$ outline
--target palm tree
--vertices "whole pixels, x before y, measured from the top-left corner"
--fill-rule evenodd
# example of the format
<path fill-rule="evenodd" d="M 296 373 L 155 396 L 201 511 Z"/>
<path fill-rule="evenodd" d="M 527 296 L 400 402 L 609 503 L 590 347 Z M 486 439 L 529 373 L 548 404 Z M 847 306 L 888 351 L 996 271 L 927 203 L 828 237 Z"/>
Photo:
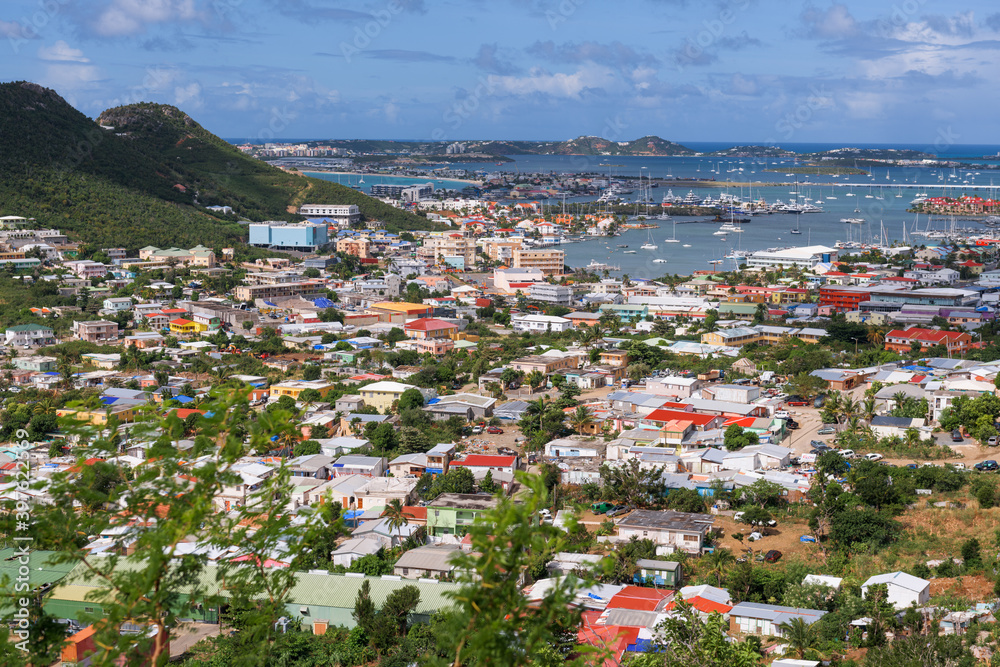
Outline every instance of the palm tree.
<path fill-rule="evenodd" d="M 847 396 L 841 404 L 840 414 L 844 417 L 845 421 L 851 421 L 855 416 L 856 418 L 859 408 L 858 402 Z"/>
<path fill-rule="evenodd" d="M 404 526 L 408 525 L 409 519 L 414 517 L 414 515 L 405 511 L 404 507 L 399 499 L 391 499 L 381 515 L 387 519 L 386 525 L 391 533 Z"/>
<path fill-rule="evenodd" d="M 883 345 L 885 338 L 885 333 L 880 327 L 872 327 L 867 334 L 867 339 L 877 347 L 881 347 Z"/>
<path fill-rule="evenodd" d="M 815 653 L 819 645 L 819 637 L 815 628 L 809 624 L 801 617 L 796 617 L 778 625 L 782 633 L 782 637 L 786 644 L 786 653 L 790 652 L 796 654 L 801 661 L 807 653 Z"/>
<path fill-rule="evenodd" d="M 718 586 L 721 587 L 723 577 L 731 564 L 735 561 L 735 557 L 729 548 L 718 548 L 711 553 L 706 555 L 705 558 L 708 568 L 707 574 L 716 576 L 717 580 Z"/>
<path fill-rule="evenodd" d="M 593 424 L 592 416 L 590 410 L 583 405 L 577 407 L 576 411 L 571 415 L 570 420 L 571 425 L 577 430 L 578 434 L 582 435 L 585 428 Z"/>
<path fill-rule="evenodd" d="M 865 421 L 870 423 L 874 416 L 875 416 L 877 400 L 872 396 L 864 399 L 861 409 L 862 415 Z"/>

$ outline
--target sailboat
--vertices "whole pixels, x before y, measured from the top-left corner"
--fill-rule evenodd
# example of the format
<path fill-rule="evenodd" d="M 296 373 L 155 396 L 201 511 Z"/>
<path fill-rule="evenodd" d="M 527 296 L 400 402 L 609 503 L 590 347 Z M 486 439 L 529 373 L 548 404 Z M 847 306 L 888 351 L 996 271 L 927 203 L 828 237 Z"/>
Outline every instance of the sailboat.
<path fill-rule="evenodd" d="M 658 245 L 654 244 L 652 239 L 651 230 L 649 230 L 648 235 L 648 242 L 640 246 L 640 249 L 647 250 L 654 250 L 658 249 Z"/>
<path fill-rule="evenodd" d="M 672 237 L 664 240 L 664 242 L 669 243 L 677 243 L 681 242 L 676 238 L 676 219 L 673 222 L 673 232 Z"/>
<path fill-rule="evenodd" d="M 801 232 L 799 228 L 799 216 L 800 215 L 796 214 L 796 225 L 794 229 L 790 230 L 790 233 L 795 235 L 799 235 L 802 233 Z"/>

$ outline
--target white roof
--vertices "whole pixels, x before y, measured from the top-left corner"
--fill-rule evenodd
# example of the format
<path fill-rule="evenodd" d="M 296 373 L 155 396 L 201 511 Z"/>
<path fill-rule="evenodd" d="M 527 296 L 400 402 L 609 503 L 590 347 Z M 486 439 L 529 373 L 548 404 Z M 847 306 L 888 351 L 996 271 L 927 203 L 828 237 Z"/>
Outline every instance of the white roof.
<path fill-rule="evenodd" d="M 359 391 L 385 392 L 388 393 L 402 393 L 408 389 L 417 388 L 413 385 L 392 381 L 384 380 L 360 388 Z"/>
<path fill-rule="evenodd" d="M 920 592 L 929 586 L 929 582 L 918 577 L 899 571 L 895 572 L 871 576 L 861 587 L 866 588 L 872 585 L 881 584 L 895 585 L 905 589 Z"/>
<path fill-rule="evenodd" d="M 841 578 L 825 575 L 813 574 L 809 574 L 804 577 L 802 584 L 805 585 L 816 585 L 825 586 L 836 589 L 839 589 L 843 580 Z"/>

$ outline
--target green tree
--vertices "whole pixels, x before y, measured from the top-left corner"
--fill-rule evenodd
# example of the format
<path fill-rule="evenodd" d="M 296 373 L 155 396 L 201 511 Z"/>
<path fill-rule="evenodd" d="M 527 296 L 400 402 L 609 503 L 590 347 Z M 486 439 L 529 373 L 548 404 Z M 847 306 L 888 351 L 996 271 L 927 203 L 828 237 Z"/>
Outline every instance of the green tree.
<path fill-rule="evenodd" d="M 737 424 L 733 424 L 726 428 L 724 435 L 724 442 L 725 446 L 728 451 L 738 451 L 748 446 L 758 444 L 759 439 L 756 433 L 745 429 L 741 426 Z"/>
<path fill-rule="evenodd" d="M 409 519 L 414 518 L 413 514 L 407 512 L 399 499 L 391 499 L 383 511 L 382 516 L 387 519 L 387 526 L 390 533 L 409 524 Z"/>
<path fill-rule="evenodd" d="M 523 594 L 520 577 L 511 574 L 526 572 L 538 555 L 564 550 L 566 537 L 561 529 L 536 522 L 539 511 L 552 503 L 540 478 L 516 473 L 524 491 L 523 502 L 503 501 L 470 528 L 471 550 L 457 552 L 452 561 L 461 576 L 461 591 L 446 594 L 454 599 L 455 609 L 443 614 L 436 633 L 439 638 L 437 653 L 425 656 L 421 663 L 433 667 L 473 664 L 516 667 L 537 664 L 583 667 L 604 659 L 595 648 L 576 645 L 575 639 L 583 608 L 571 603 L 580 587 L 594 580 L 588 575 L 557 578 L 533 601 Z"/>
<path fill-rule="evenodd" d="M 417 388 L 410 388 L 401 393 L 398 403 L 398 410 L 401 414 L 405 410 L 413 408 L 422 408 L 424 404 L 424 396 Z"/>
<path fill-rule="evenodd" d="M 820 637 L 813 624 L 807 623 L 802 617 L 797 617 L 779 624 L 786 647 L 785 652 L 795 655 L 797 659 L 804 660 L 806 656 L 816 654 L 820 645 Z"/>
<path fill-rule="evenodd" d="M 666 487 L 662 478 L 663 468 L 643 468 L 638 459 L 630 459 L 625 462 L 614 466 L 607 464 L 601 465 L 600 474 L 605 497 L 633 507 L 644 507 L 661 504 L 665 495 Z"/>
<path fill-rule="evenodd" d="M 315 381 L 320 379 L 321 375 L 321 371 L 320 367 L 314 364 L 309 364 L 303 367 L 303 379 L 306 381 Z"/>

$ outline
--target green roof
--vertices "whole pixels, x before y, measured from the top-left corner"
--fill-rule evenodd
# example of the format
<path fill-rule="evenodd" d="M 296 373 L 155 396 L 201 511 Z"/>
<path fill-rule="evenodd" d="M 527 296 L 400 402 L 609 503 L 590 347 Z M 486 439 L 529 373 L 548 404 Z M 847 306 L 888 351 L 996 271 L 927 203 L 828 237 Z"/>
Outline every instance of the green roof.
<path fill-rule="evenodd" d="M 45 330 L 46 331 L 53 331 L 52 328 L 41 325 L 35 324 L 28 324 L 24 325 L 20 325 L 9 327 L 5 330 L 8 332 L 37 331 Z"/>
<path fill-rule="evenodd" d="M 52 563 L 52 558 L 58 552 L 48 551 L 30 551 L 28 558 L 28 565 L 30 569 L 27 582 L 30 590 L 34 589 L 45 584 L 54 584 L 67 576 L 74 567 L 74 563 Z M 24 583 L 17 580 L 19 567 L 23 566 L 18 557 L 18 551 L 14 548 L 0 549 L 0 588 L 9 591 L 14 590 L 15 583 Z M 8 597 L 4 596 L 4 601 L 0 603 L 0 615 L 7 617 L 11 610 L 7 602 Z"/>
<path fill-rule="evenodd" d="M 406 585 L 416 586 L 420 591 L 420 602 L 415 611 L 419 614 L 431 614 L 440 609 L 449 607 L 454 603 L 444 594 L 461 589 L 459 584 L 440 582 L 435 583 L 412 580 L 338 574 L 317 574 L 309 572 L 299 572 L 285 604 L 321 606 L 352 609 L 363 581 L 369 580 L 372 600 L 378 607 L 383 604 L 390 593 Z M 82 564 L 78 564 L 51 596 L 55 599 L 83 600 L 89 590 L 94 592 L 100 588 L 102 582 Z M 228 598 L 228 591 L 218 591 L 217 567 L 211 564 L 201 571 L 195 586 L 210 595 L 219 594 Z M 132 559 L 122 558 L 117 565 L 118 570 L 138 570 L 141 564 Z M 183 595 L 191 592 L 192 586 L 183 586 L 176 592 Z"/>

